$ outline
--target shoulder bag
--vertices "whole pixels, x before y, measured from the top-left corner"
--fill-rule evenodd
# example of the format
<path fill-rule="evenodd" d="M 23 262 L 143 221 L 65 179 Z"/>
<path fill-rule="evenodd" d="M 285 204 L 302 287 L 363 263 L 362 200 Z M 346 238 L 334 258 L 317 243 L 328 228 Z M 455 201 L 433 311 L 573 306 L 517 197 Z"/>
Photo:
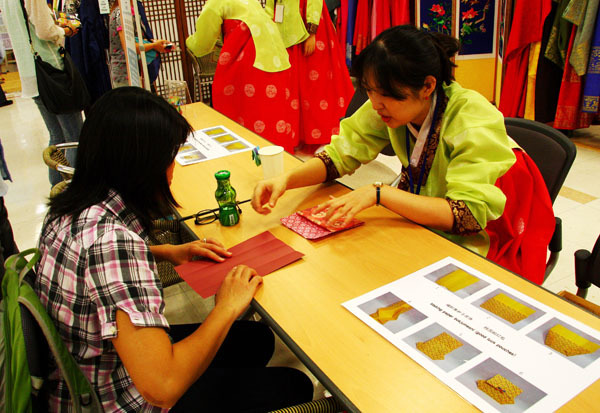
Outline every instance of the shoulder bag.
<path fill-rule="evenodd" d="M 39 95 L 42 101 L 48 110 L 55 114 L 64 114 L 78 112 L 89 106 L 91 99 L 85 83 L 80 73 L 76 67 L 67 51 L 62 46 L 58 51 L 64 62 L 64 69 L 60 70 L 48 63 L 42 60 L 38 53 L 34 51 L 34 61 Z M 20 0 L 29 37 L 30 44 L 32 44 L 28 16 L 23 1 L 24 0 Z"/>

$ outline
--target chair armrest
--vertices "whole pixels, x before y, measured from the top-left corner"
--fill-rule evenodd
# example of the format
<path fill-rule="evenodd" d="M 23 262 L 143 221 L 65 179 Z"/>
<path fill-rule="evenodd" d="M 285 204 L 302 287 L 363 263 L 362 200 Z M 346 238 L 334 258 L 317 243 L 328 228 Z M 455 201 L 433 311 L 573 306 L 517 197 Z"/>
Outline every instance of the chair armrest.
<path fill-rule="evenodd" d="M 588 264 L 591 254 L 589 250 L 580 249 L 575 252 L 575 283 L 578 288 L 577 295 L 583 298 L 587 297 L 587 292 L 591 284 L 591 283 L 587 276 Z"/>
<path fill-rule="evenodd" d="M 562 249 L 562 221 L 560 217 L 555 217 L 555 227 L 554 232 L 549 245 L 549 250 L 552 252 L 560 252 Z"/>

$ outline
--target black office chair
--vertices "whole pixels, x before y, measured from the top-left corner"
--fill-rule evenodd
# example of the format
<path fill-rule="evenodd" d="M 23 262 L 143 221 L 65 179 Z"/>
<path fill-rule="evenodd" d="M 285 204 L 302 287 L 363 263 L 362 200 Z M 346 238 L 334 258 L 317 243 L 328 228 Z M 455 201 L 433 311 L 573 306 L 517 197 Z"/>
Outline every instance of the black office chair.
<path fill-rule="evenodd" d="M 598 237 L 592 251 L 582 249 L 575 251 L 575 270 L 576 286 L 578 287 L 577 296 L 584 298 L 586 298 L 589 288 L 592 284 L 600 288 L 600 237 Z"/>
<path fill-rule="evenodd" d="M 573 142 L 558 130 L 539 122 L 520 118 L 505 118 L 505 124 L 508 135 L 520 145 L 532 159 L 540 171 L 547 186 L 552 203 L 554 202 L 574 161 L 576 154 L 576 148 Z M 548 277 L 557 262 L 562 246 L 562 220 L 556 216 L 555 230 L 549 246 L 550 256 L 546 265 L 544 280 Z"/>

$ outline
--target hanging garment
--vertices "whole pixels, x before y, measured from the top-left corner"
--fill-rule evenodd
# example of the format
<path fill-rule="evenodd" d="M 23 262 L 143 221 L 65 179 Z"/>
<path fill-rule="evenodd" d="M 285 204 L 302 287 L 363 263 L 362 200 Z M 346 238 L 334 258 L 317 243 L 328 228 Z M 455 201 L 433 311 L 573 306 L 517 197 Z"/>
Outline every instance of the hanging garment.
<path fill-rule="evenodd" d="M 582 5 L 577 9 L 578 13 L 567 13 L 570 9 L 566 9 L 564 18 L 570 21 L 578 26 L 571 55 L 569 61 L 573 67 L 577 75 L 581 76 L 585 75 L 590 52 L 591 43 L 593 35 L 598 12 L 599 0 L 575 0 L 568 5 L 570 6 L 574 3 Z"/>
<path fill-rule="evenodd" d="M 594 114 L 598 113 L 600 105 L 600 19 L 597 19 L 593 38 L 591 46 L 591 51 L 588 64 L 587 73 L 584 83 L 583 101 L 582 110 L 584 112 Z"/>
<path fill-rule="evenodd" d="M 535 42 L 530 45 L 529 59 L 526 96 L 524 118 L 534 120 L 535 118 L 535 91 L 537 70 L 541 47 L 541 41 L 539 42 Z"/>
<path fill-rule="evenodd" d="M 348 0 L 341 0 L 341 5 L 338 10 L 338 14 L 336 22 L 336 31 L 339 43 L 341 45 L 345 48 L 347 31 L 348 17 Z"/>
<path fill-rule="evenodd" d="M 545 57 L 552 61 L 561 68 L 563 68 L 565 63 L 572 23 L 562 18 L 564 12 L 571 0 L 558 0 L 558 4 L 556 13 L 550 35 L 547 47 L 545 51 Z"/>
<path fill-rule="evenodd" d="M 353 57 L 354 57 L 353 43 L 355 26 L 356 22 L 356 14 L 357 10 L 358 0 L 348 0 L 348 18 L 345 48 L 346 66 L 351 67 Z"/>
<path fill-rule="evenodd" d="M 369 20 L 370 0 L 358 0 L 357 11 L 356 23 L 353 42 L 355 49 L 355 55 L 359 55 L 362 50 L 370 43 L 371 39 L 369 33 Z"/>
<path fill-rule="evenodd" d="M 534 42 L 540 41 L 542 37 L 542 31 L 544 22 L 551 9 L 551 0 L 532 0 L 524 2 L 516 2 L 505 57 L 506 70 L 503 80 L 500 103 L 500 109 L 506 117 L 524 116 L 527 73 L 529 62 L 529 45 Z"/>
<path fill-rule="evenodd" d="M 398 0 L 392 1 L 391 8 L 391 26 L 411 24 L 410 4 L 410 0 Z"/>
<path fill-rule="evenodd" d="M 377 2 L 373 4 L 373 12 L 371 24 L 372 28 L 371 30 L 373 38 L 374 38 L 383 31 L 392 26 L 391 12 L 392 6 L 390 0 L 377 0 Z"/>
<path fill-rule="evenodd" d="M 558 5 L 556 2 L 552 2 L 552 9 L 544 24 L 540 56 L 538 63 L 535 87 L 535 120 L 544 123 L 553 122 L 555 117 L 562 76 L 562 68 L 557 65 L 544 56 L 544 51 L 546 50 Z"/>
<path fill-rule="evenodd" d="M 565 64 L 559 97 L 553 128 L 560 129 L 570 130 L 589 127 L 593 119 L 593 114 L 582 112 L 581 107 L 583 88 L 582 77 L 578 76 L 569 62 L 569 59 L 572 52 L 577 26 L 573 25 L 567 53 L 565 60 Z"/>
<path fill-rule="evenodd" d="M 108 48 L 108 33 L 102 16 L 99 11 L 98 1 L 84 0 L 79 5 L 78 13 L 81 25 L 77 36 L 65 38 L 66 48 L 69 52 L 75 65 L 81 74 L 87 87 L 91 99 L 91 103 L 95 102 L 98 98 L 111 89 L 109 69 L 106 60 L 106 52 Z"/>

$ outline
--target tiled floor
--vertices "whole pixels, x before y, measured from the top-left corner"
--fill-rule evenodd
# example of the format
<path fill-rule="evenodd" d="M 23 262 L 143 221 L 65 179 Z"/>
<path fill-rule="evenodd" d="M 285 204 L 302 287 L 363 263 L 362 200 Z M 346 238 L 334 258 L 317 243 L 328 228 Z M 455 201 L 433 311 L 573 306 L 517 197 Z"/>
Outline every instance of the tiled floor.
<path fill-rule="evenodd" d="M 15 104 L 0 108 L 0 134 L 7 162 L 13 178 L 5 201 L 18 245 L 22 250 L 35 246 L 37 238 L 46 209 L 45 205 L 50 188 L 47 176 L 47 168 L 43 162 L 41 154 L 48 141 L 48 134 L 33 100 L 13 97 Z M 600 232 L 600 150 L 588 145 L 578 147 L 578 154 L 564 186 L 554 205 L 555 213 L 563 219 L 563 251 L 558 264 L 544 286 L 555 293 L 564 289 L 575 292 L 573 254 L 579 248 L 591 248 Z M 165 289 L 167 318 L 173 323 L 200 322 L 212 305 L 212 300 L 203 300 L 183 283 Z M 372 164 L 371 169 L 361 172 L 368 174 L 384 174 L 392 180 L 398 168 L 397 159 L 381 156 L 378 164 Z M 280 342 L 273 364 L 298 366 L 299 362 L 294 357 Z M 599 143 L 596 147 L 600 149 L 600 125 L 576 133 Z M 588 299 L 600 304 L 600 289 L 592 288 Z M 351 178 L 357 182 L 361 180 L 360 173 Z M 320 396 L 323 389 L 317 386 L 316 397 Z M 368 182 L 374 181 L 363 177 Z"/>

